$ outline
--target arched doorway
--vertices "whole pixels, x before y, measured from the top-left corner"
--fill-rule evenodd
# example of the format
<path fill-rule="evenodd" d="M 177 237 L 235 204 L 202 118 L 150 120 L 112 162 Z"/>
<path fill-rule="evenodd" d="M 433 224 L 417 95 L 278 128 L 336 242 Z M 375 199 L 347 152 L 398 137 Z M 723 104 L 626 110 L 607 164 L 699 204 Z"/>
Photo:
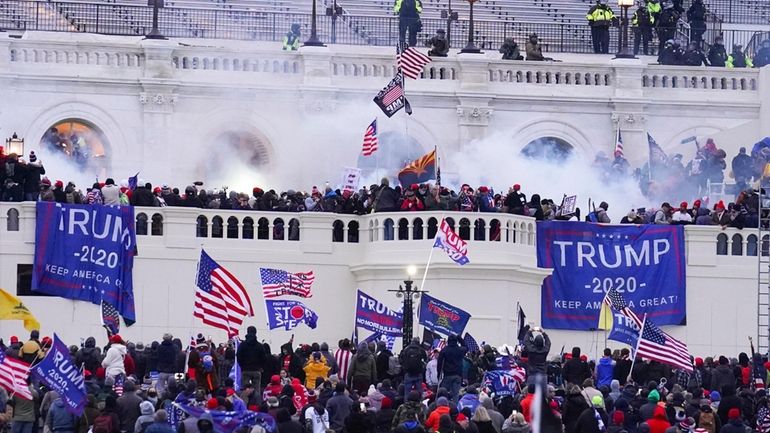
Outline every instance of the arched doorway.
<path fill-rule="evenodd" d="M 366 156 L 360 155 L 358 159 L 358 166 L 362 171 L 362 178 L 389 176 L 401 169 L 408 163 L 424 155 L 426 152 L 417 140 L 412 137 L 402 133 L 393 131 L 387 131 L 379 134 L 378 139 L 379 144 L 378 146 L 379 150 L 370 156 Z"/>
<path fill-rule="evenodd" d="M 572 154 L 574 147 L 569 143 L 561 138 L 553 137 L 543 137 L 534 140 L 529 143 L 521 150 L 521 154 L 528 158 L 542 160 L 561 162 L 569 158 Z"/>
<path fill-rule="evenodd" d="M 62 120 L 49 127 L 40 139 L 40 150 L 45 154 L 57 156 L 63 156 L 70 161 L 80 169 L 98 173 L 100 177 L 104 177 L 110 168 L 110 147 L 108 139 L 99 127 L 83 119 L 70 118 Z"/>
<path fill-rule="evenodd" d="M 268 167 L 271 160 L 271 147 L 267 138 L 258 131 L 244 130 L 227 130 L 215 135 L 213 139 L 206 144 L 216 151 L 207 153 L 208 157 L 199 164 L 198 168 L 199 176 L 209 184 L 220 185 L 229 185 L 233 190 L 240 191 L 250 190 L 250 178 L 258 176 L 260 171 Z"/>

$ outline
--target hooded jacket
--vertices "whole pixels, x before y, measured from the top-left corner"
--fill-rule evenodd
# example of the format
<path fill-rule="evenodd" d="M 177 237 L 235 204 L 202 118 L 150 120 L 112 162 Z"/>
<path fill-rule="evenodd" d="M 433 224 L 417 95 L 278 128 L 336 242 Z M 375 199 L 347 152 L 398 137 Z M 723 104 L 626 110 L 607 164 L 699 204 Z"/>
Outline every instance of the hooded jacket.
<path fill-rule="evenodd" d="M 94 337 L 88 337 L 85 341 L 83 347 L 76 353 L 76 365 L 81 366 L 94 374 L 100 365 L 100 357 L 96 347 L 96 343 Z"/>
<path fill-rule="evenodd" d="M 599 361 L 596 367 L 596 383 L 597 387 L 606 386 L 610 386 L 613 378 L 614 361 L 609 356 L 603 356 Z"/>
<path fill-rule="evenodd" d="M 139 409 L 141 414 L 137 419 L 134 425 L 134 433 L 140 433 L 147 427 L 154 422 L 154 407 L 152 403 L 148 401 L 144 401 L 139 405 Z"/>
<path fill-rule="evenodd" d="M 127 347 L 118 343 L 113 343 L 108 350 L 101 364 L 105 369 L 105 375 L 114 377 L 120 374 L 125 374 L 124 359 L 127 353 Z"/>
<path fill-rule="evenodd" d="M 244 341 L 239 344 L 236 356 L 242 371 L 259 371 L 263 366 L 265 355 L 263 346 L 257 340 L 256 334 L 247 334 Z"/>
<path fill-rule="evenodd" d="M 174 373 L 176 370 L 176 350 L 171 340 L 163 340 L 158 347 L 157 352 L 157 368 L 160 373 Z"/>
<path fill-rule="evenodd" d="M 49 410 L 46 419 L 46 425 L 54 432 L 73 432 L 74 430 L 75 419 L 73 415 L 68 412 L 61 398 L 54 401 Z"/>
<path fill-rule="evenodd" d="M 348 371 L 348 381 L 352 382 L 353 378 L 357 377 L 366 378 L 372 383 L 377 382 L 377 370 L 374 356 L 372 356 L 366 343 L 362 342 L 359 346 L 356 355 L 353 356 L 350 367 Z"/>
<path fill-rule="evenodd" d="M 657 406 L 654 411 L 652 418 L 647 421 L 647 423 L 650 428 L 650 433 L 664 433 L 671 425 L 668 420 L 665 409 L 661 406 Z"/>
<path fill-rule="evenodd" d="M 447 344 L 440 352 L 438 358 L 438 371 L 446 376 L 462 376 L 463 359 L 467 350 L 457 344 L 458 341 L 456 336 L 449 336 Z"/>
<path fill-rule="evenodd" d="M 319 377 L 326 380 L 329 374 L 330 368 L 325 362 L 323 356 L 321 356 L 320 360 L 317 361 L 313 358 L 310 359 L 304 369 L 306 376 L 305 386 L 309 389 L 315 389 L 317 380 Z"/>

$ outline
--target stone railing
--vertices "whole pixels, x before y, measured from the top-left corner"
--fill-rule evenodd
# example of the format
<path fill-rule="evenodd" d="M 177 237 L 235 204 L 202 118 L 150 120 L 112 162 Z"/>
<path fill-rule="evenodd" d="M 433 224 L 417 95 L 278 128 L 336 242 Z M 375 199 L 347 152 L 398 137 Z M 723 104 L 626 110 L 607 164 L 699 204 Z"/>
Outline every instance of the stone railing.
<path fill-rule="evenodd" d="M 38 75 L 71 75 L 71 67 L 76 66 L 78 75 L 92 78 L 117 79 L 147 78 L 165 80 L 185 79 L 222 84 L 223 74 L 253 77 L 258 84 L 267 73 L 278 86 L 294 87 L 298 85 L 319 86 L 361 87 L 369 90 L 380 88 L 396 73 L 395 54 L 391 48 L 367 47 L 364 52 L 353 51 L 342 46 L 330 48 L 303 48 L 296 52 L 282 52 L 275 43 L 255 43 L 221 42 L 219 46 L 193 46 L 171 41 L 158 41 L 131 39 L 108 39 L 100 43 L 92 39 L 80 41 L 76 35 L 69 35 L 69 42 L 38 34 L 33 39 L 0 38 L 0 62 L 0 73 L 32 73 Z M 421 80 L 408 83 L 411 91 L 419 93 L 450 93 L 464 90 L 493 93 L 500 97 L 522 94 L 522 89 L 529 89 L 531 96 L 549 95 L 553 86 L 568 89 L 570 96 L 589 98 L 609 98 L 614 95 L 659 99 L 662 94 L 668 95 L 667 100 L 685 99 L 700 100 L 702 92 L 731 91 L 731 99 L 740 94 L 740 103 L 757 103 L 759 99 L 760 71 L 756 69 L 737 69 L 648 65 L 638 62 L 599 61 L 595 58 L 586 56 L 584 61 L 576 58 L 563 62 L 502 61 L 485 55 L 452 54 L 445 58 L 436 58 L 426 67 Z M 677 97 L 671 97 L 671 92 L 680 92 Z"/>
<path fill-rule="evenodd" d="M 435 235 L 442 218 L 446 219 L 460 237 L 472 244 L 507 249 L 511 245 L 532 249 L 536 241 L 536 224 L 533 218 L 497 213 L 438 212 L 406 212 L 378 213 L 358 216 L 342 214 L 310 212 L 296 213 L 197 209 L 173 207 L 135 209 L 136 231 L 141 243 L 158 239 L 167 245 L 194 245 L 203 240 L 215 240 L 229 241 L 325 244 L 328 250 L 332 244 L 385 244 L 431 240 Z M 764 235 L 764 241 L 760 246 L 758 230 L 754 229 L 737 230 L 708 226 L 686 226 L 689 256 L 708 257 L 710 262 L 720 256 L 743 257 L 754 260 L 760 251 L 766 256 L 770 253 L 770 235 Z M 19 203 L 0 203 L 0 239 L 13 239 L 34 243 L 35 221 L 35 205 L 31 202 Z"/>

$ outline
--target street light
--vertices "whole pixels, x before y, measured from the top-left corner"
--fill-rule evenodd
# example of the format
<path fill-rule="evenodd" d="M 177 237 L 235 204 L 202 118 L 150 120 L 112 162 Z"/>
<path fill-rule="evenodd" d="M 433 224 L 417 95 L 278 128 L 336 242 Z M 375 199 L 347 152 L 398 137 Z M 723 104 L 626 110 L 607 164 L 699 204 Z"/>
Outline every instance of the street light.
<path fill-rule="evenodd" d="M 165 7 L 164 0 L 148 0 L 148 6 L 153 7 L 152 28 L 150 32 L 145 37 L 145 39 L 152 39 L 163 40 L 168 39 L 160 33 L 158 24 L 159 14 L 159 9 Z"/>
<path fill-rule="evenodd" d="M 634 5 L 634 0 L 618 0 L 618 4 L 621 9 L 621 19 L 619 35 L 619 49 L 614 58 L 619 58 L 632 59 L 636 58 L 629 48 L 628 38 L 629 34 L 628 27 L 629 27 L 628 8 Z"/>
<path fill-rule="evenodd" d="M 452 21 L 458 21 L 458 13 L 452 10 L 452 1 L 448 0 L 447 10 L 441 10 L 441 18 L 446 20 L 446 31 L 447 47 L 451 47 L 451 25 Z"/>
<path fill-rule="evenodd" d="M 311 33 L 309 39 L 302 45 L 305 46 L 323 47 L 325 46 L 319 39 L 317 35 L 317 11 L 316 0 L 312 0 L 311 23 Z"/>
<path fill-rule="evenodd" d="M 6 154 L 15 154 L 19 156 L 24 156 L 24 139 L 22 138 L 20 139 L 15 132 L 14 132 L 11 138 L 6 138 Z"/>
<path fill-rule="evenodd" d="M 399 285 L 398 290 L 388 290 L 391 292 L 395 292 L 397 297 L 403 297 L 402 311 L 403 313 L 403 332 L 402 330 L 403 347 L 407 347 L 413 336 L 413 300 L 419 297 L 421 293 L 426 293 L 427 291 L 420 290 L 413 286 L 412 278 L 416 275 L 417 269 L 413 264 L 407 267 L 408 279 L 404 281 L 404 286 Z"/>
<path fill-rule="evenodd" d="M 474 38 L 474 28 L 473 7 L 474 3 L 479 0 L 467 0 L 470 6 L 469 19 L 469 31 L 468 42 L 466 46 L 459 52 L 464 53 L 481 53 L 481 50 L 475 45 Z"/>

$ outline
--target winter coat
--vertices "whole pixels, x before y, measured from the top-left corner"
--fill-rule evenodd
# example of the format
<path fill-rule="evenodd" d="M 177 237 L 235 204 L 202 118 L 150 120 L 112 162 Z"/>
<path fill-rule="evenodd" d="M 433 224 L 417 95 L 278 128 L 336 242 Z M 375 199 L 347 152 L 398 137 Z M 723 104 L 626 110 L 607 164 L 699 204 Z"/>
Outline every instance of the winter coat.
<path fill-rule="evenodd" d="M 316 361 L 313 359 L 310 360 L 304 368 L 306 376 L 305 386 L 309 389 L 316 389 L 316 383 L 318 378 L 327 379 L 329 374 L 330 368 L 324 361 L 322 356 L 321 361 Z"/>
<path fill-rule="evenodd" d="M 426 421 L 425 424 L 429 431 L 434 432 L 438 431 L 439 424 L 439 420 L 442 415 L 450 413 L 450 408 L 447 406 L 439 406 L 432 412 L 431 412 Z"/>
<path fill-rule="evenodd" d="M 524 347 L 528 355 L 528 363 L 530 367 L 530 372 L 527 374 L 533 374 L 537 373 L 546 374 L 546 368 L 545 368 L 547 357 L 551 347 L 551 342 L 549 336 L 544 333 L 533 338 L 531 331 L 525 336 L 524 343 Z"/>
<path fill-rule="evenodd" d="M 476 410 L 480 403 L 478 394 L 467 393 L 462 396 L 458 402 L 457 407 L 458 411 L 462 411 L 464 407 L 470 408 L 470 412 L 473 414 Z"/>
<path fill-rule="evenodd" d="M 595 414 L 595 408 L 589 408 L 582 412 L 577 421 L 575 429 L 575 433 L 602 433 L 598 425 Z M 596 409 L 601 417 L 605 427 L 608 425 L 608 417 L 604 409 Z"/>
<path fill-rule="evenodd" d="M 425 420 L 425 414 L 423 405 L 421 403 L 412 401 L 406 401 L 400 406 L 398 408 L 393 418 L 392 427 L 394 429 L 404 422 L 417 419 L 422 425 Z"/>
<path fill-rule="evenodd" d="M 94 374 L 100 365 L 100 356 L 95 346 L 95 339 L 92 337 L 88 337 L 85 342 L 83 348 L 79 349 L 75 358 L 75 362 L 77 366 L 82 367 Z"/>
<path fill-rule="evenodd" d="M 350 367 L 348 371 L 348 381 L 352 383 L 353 379 L 357 377 L 366 378 L 371 383 L 376 383 L 377 379 L 377 369 L 375 359 L 371 354 L 364 354 L 358 353 L 353 356 Z"/>
<path fill-rule="evenodd" d="M 144 433 L 174 433 L 174 431 L 168 423 L 164 422 L 155 422 L 147 427 Z"/>
<path fill-rule="evenodd" d="M 652 419 L 647 420 L 647 424 L 649 425 L 650 429 L 650 433 L 664 433 L 671 425 L 669 422 L 664 408 L 660 406 L 656 406 Z"/>
<path fill-rule="evenodd" d="M 393 431 L 393 433 L 425 433 L 425 430 L 419 422 L 411 420 L 413 421 L 407 421 L 398 425 Z"/>
<path fill-rule="evenodd" d="M 124 345 L 115 343 L 110 345 L 103 360 L 101 365 L 105 368 L 105 375 L 113 377 L 121 374 L 125 374 L 124 358 L 127 353 L 127 349 Z"/>
<path fill-rule="evenodd" d="M 476 421 L 475 423 L 478 429 L 478 433 L 496 433 L 491 421 L 486 421 L 482 422 L 480 421 Z"/>
<path fill-rule="evenodd" d="M 565 382 L 581 385 L 583 381 L 591 376 L 590 368 L 587 363 L 582 361 L 578 358 L 573 357 L 573 358 L 565 363 L 562 372 Z"/>
<path fill-rule="evenodd" d="M 599 361 L 596 367 L 596 386 L 598 387 L 605 386 L 609 387 L 613 378 L 613 371 L 615 362 L 609 357 L 603 356 Z"/>
<path fill-rule="evenodd" d="M 583 396 L 579 394 L 572 394 L 567 397 L 563 408 L 562 417 L 566 433 L 574 433 L 575 431 L 578 419 L 585 410 L 590 407 L 586 402 Z"/>
<path fill-rule="evenodd" d="M 722 393 L 725 386 L 729 387 L 734 390 L 736 387 L 736 379 L 733 371 L 731 367 L 727 365 L 719 365 L 714 369 L 712 371 L 712 379 L 711 383 L 712 389 Z"/>
<path fill-rule="evenodd" d="M 128 433 L 132 433 L 137 419 L 138 419 L 141 414 L 140 409 L 140 404 L 142 400 L 134 391 L 133 387 L 125 386 L 124 394 L 117 399 L 118 413 L 120 420 L 120 430 Z"/>
<path fill-rule="evenodd" d="M 503 433 L 531 433 L 531 426 L 527 423 L 521 424 L 517 424 L 513 422 L 508 418 L 503 425 Z"/>
<path fill-rule="evenodd" d="M 176 372 L 176 349 L 173 345 L 172 341 L 168 340 L 163 340 L 158 347 L 157 352 L 157 368 L 160 373 L 172 373 Z"/>
<path fill-rule="evenodd" d="M 450 344 L 443 348 L 439 354 L 438 359 L 438 371 L 446 376 L 462 376 L 463 359 L 467 350 L 466 349 L 455 344 Z"/>
<path fill-rule="evenodd" d="M 112 184 L 102 186 L 101 192 L 103 197 L 104 205 L 120 205 L 120 188 L 113 184 Z"/>
<path fill-rule="evenodd" d="M 351 398 L 344 394 L 338 394 L 329 399 L 326 405 L 326 409 L 329 413 L 329 419 L 331 430 L 339 431 L 344 427 L 346 418 L 350 415 L 353 402 Z"/>
<path fill-rule="evenodd" d="M 265 355 L 263 346 L 257 340 L 256 335 L 247 334 L 244 341 L 239 345 L 236 355 L 237 359 L 242 371 L 257 371 L 264 367 L 263 366 Z M 312 388 L 315 388 L 314 383 Z"/>
<path fill-rule="evenodd" d="M 374 204 L 374 212 L 380 212 L 397 211 L 399 208 L 398 204 L 399 198 L 398 193 L 392 188 L 388 186 L 384 186 L 379 189 L 376 194 L 376 198 Z"/>
<path fill-rule="evenodd" d="M 59 398 L 54 401 L 49 410 L 47 415 L 45 424 L 54 432 L 73 432 L 74 430 L 75 419 L 73 415 L 68 412 L 63 401 Z"/>
<path fill-rule="evenodd" d="M 155 198 L 150 190 L 143 186 L 138 186 L 133 192 L 130 199 L 130 204 L 133 206 L 142 206 L 151 207 L 155 205 Z"/>
<path fill-rule="evenodd" d="M 747 430 L 746 426 L 742 423 L 740 419 L 736 419 L 731 421 L 723 426 L 718 433 L 745 433 L 751 430 Z"/>

